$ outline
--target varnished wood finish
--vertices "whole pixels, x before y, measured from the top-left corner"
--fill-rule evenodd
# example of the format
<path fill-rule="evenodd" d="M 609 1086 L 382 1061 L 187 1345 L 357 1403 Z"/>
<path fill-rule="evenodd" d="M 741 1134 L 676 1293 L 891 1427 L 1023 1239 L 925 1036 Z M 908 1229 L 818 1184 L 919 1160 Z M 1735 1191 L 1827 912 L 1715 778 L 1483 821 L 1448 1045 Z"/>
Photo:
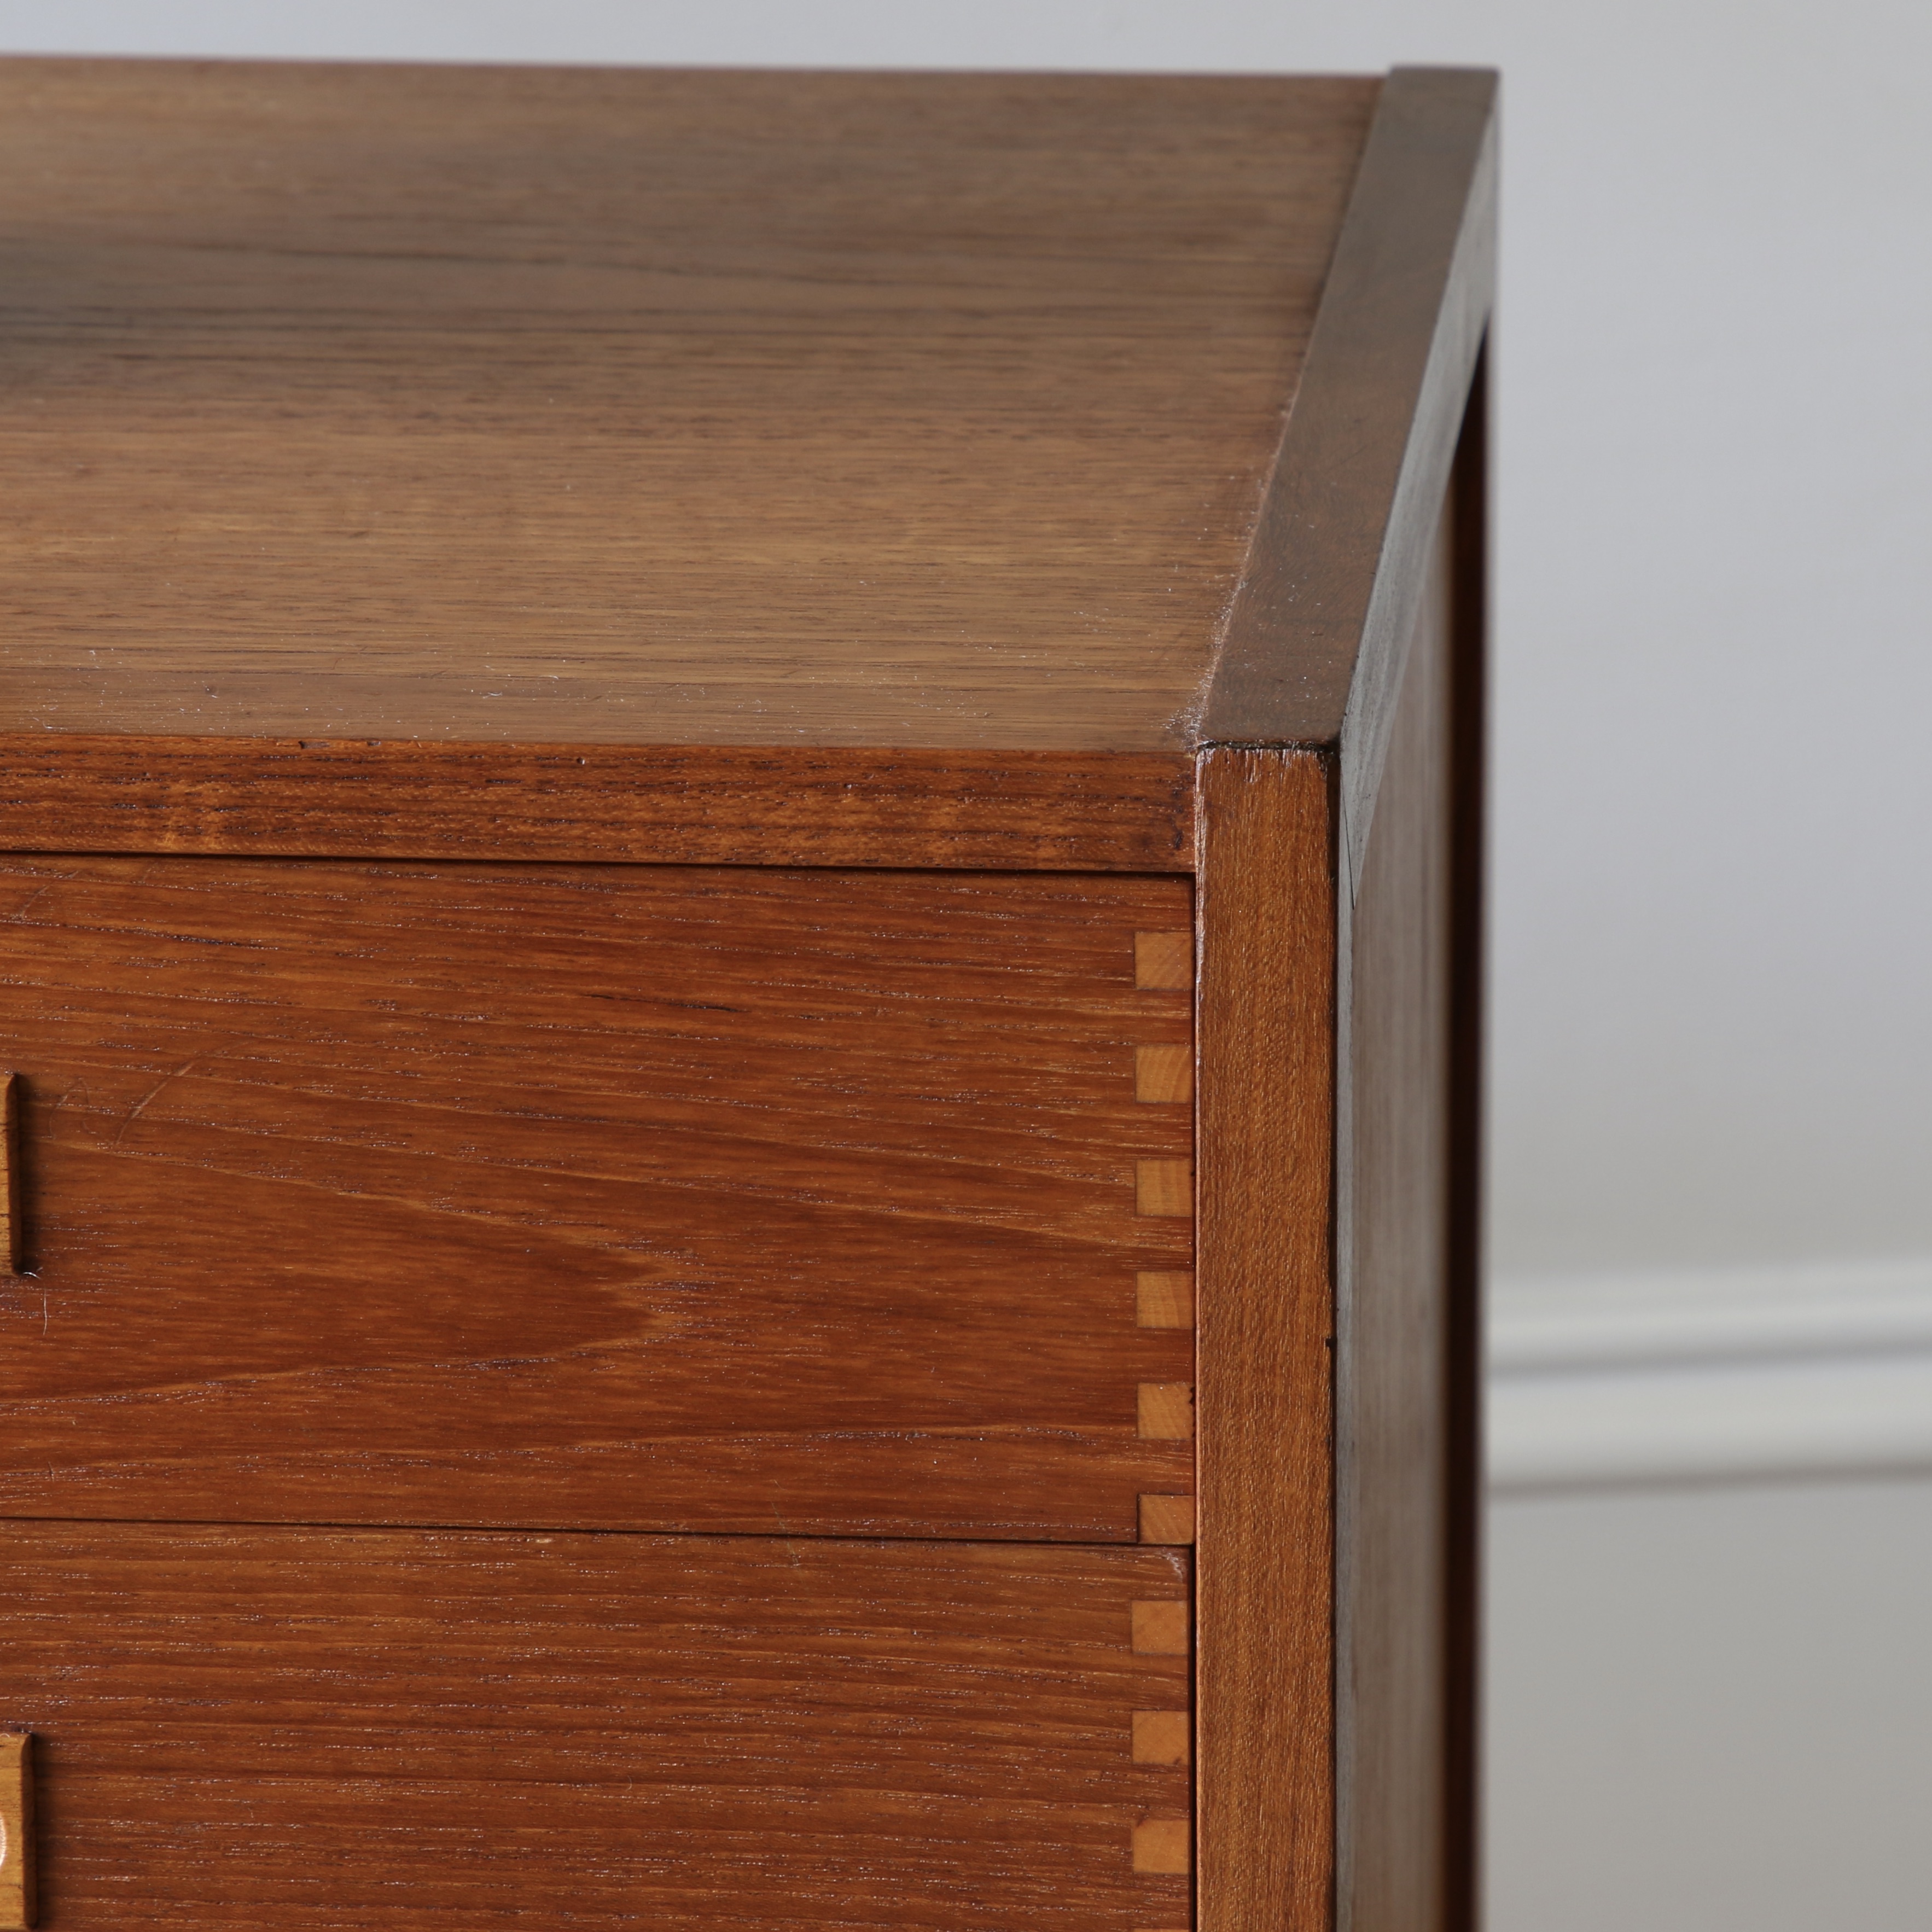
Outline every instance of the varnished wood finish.
<path fill-rule="evenodd" d="M 1182 1815 L 1148 1818 L 1136 1828 L 1133 1840 L 1133 1864 L 1136 1874 L 1186 1874 L 1191 1868 L 1191 1844 L 1188 1820 Z"/>
<path fill-rule="evenodd" d="M 1332 761 L 1310 752 L 1221 750 L 1203 757 L 1201 800 L 1198 1286 L 1199 1923 L 1203 1932 L 1313 1932 L 1327 1924 L 1334 1892 L 1332 1392 L 1336 876 Z"/>
<path fill-rule="evenodd" d="M 0 1732 L 0 1932 L 30 1932 L 38 1922 L 37 1844 L 34 1738 L 29 1732 Z"/>
<path fill-rule="evenodd" d="M 1447 1072 L 1446 1397 L 1444 1535 L 1447 1544 L 1443 1739 L 1444 1811 L 1443 1932 L 1476 1932 L 1481 1922 L 1482 1656 L 1484 1504 L 1485 1030 L 1487 932 L 1490 398 L 1488 349 L 1478 362 L 1457 453 L 1450 500 L 1450 636 L 1446 698 L 1450 711 L 1449 997 L 1450 1026 Z"/>
<path fill-rule="evenodd" d="M 1186 1765 L 1190 1760 L 1190 1719 L 1185 1708 L 1134 1712 L 1132 1720 L 1132 1756 L 1136 1763 L 1173 1766 Z"/>
<path fill-rule="evenodd" d="M 1194 1324 L 1195 1290 L 1192 1272 L 1174 1270 L 1145 1270 L 1137 1273 L 1137 1319 L 1143 1327 L 1192 1328 Z"/>
<path fill-rule="evenodd" d="M 1478 70 L 1396 69 L 1384 88 L 1324 292 L 1307 362 L 1199 726 L 1204 744 L 1336 746 L 1341 758 L 1342 810 L 1351 877 L 1359 872 L 1402 671 L 1475 367 L 1492 304 L 1495 280 L 1496 76 Z"/>
<path fill-rule="evenodd" d="M 22 185 L 6 212 L 0 572 L 9 589 L 1 723 L 14 730 L 469 741 L 1178 752 L 1243 559 L 1379 86 L 1375 80 L 718 72 L 24 60 L 0 69 L 0 173 Z"/>
<path fill-rule="evenodd" d="M 1186 872 L 1192 868 L 1192 778 L 1189 760 L 1175 754 L 854 752 L 838 748 L 470 745 L 33 733 L 0 737 L 0 850 L 440 859 L 488 859 Z"/>
<path fill-rule="evenodd" d="M 45 1524 L 0 1526 L 9 1603 L 0 1628 L 0 1671 L 16 1720 L 40 1733 L 49 1838 L 42 1884 L 50 1928 L 312 1928 L 674 1927 L 741 1932 L 812 1925 L 992 1929 L 1034 1922 L 1085 1932 L 1185 1922 L 1185 1766 L 1135 1760 L 1135 1714 L 1186 1707 L 1187 1659 L 1132 1646 L 1132 1604 L 1186 1595 L 1186 1559 L 1176 1552 L 937 1544 Z"/>
<path fill-rule="evenodd" d="M 1468 1932 L 1474 1909 L 1477 1082 L 1479 1069 L 1482 581 L 1480 434 L 1462 438 L 1494 288 L 1494 76 L 1398 70 L 1379 104 L 1293 414 L 1201 724 L 1197 801 L 1200 904 L 1199 1539 L 1202 1932 Z M 1381 848 L 1374 830 L 1384 794 L 1398 824 Z M 1409 645 L 1424 618 L 1424 670 L 1409 674 Z M 1338 1326 L 1346 1351 L 1339 1396 L 1332 1371 Z M 1452 472 L 1458 506 L 1437 548 Z"/>
<path fill-rule="evenodd" d="M 830 1658 L 892 1612 L 815 1534 L 1063 1539 L 1056 1549 L 937 1545 L 864 1561 L 1120 1582 L 1129 1655 L 1174 1672 L 1163 1696 L 1108 1678 L 1108 1766 L 1081 1759 L 1061 1824 L 1032 1809 L 1030 1688 L 956 1674 L 944 1777 L 1020 1767 L 1018 1796 L 898 1784 L 896 1760 L 840 1811 L 774 1782 L 818 1751 L 815 1676 L 787 1638 L 760 1682 L 802 1687 L 724 1778 L 649 1814 L 692 1829 L 710 1891 L 646 1894 L 652 1923 L 1100 1926 L 1205 1932 L 1472 1932 L 1482 587 L 1480 362 L 1493 280 L 1494 76 L 1410 70 L 1376 81 L 537 72 L 39 62 L 0 64 L 0 159 L 15 155 L 2 285 L 0 848 L 30 853 L 0 878 L 0 1052 L 27 1072 L 28 1267 L 0 1309 L 22 1453 L 0 1503 L 27 1513 L 540 1523 L 752 1532 Z M 319 1602 L 323 1540 L 212 1529 L 199 1558 L 154 1540 L 125 1572 L 184 1606 L 188 1565 Z M 678 1874 L 635 1850 L 600 1769 L 558 1858 L 592 1852 L 593 1916 Z M 485 1808 L 443 1841 L 482 1925 L 528 1903 L 500 1850 L 518 1821 Z M 54 1528 L 82 1600 L 148 1531 Z M 322 1562 L 371 1655 L 390 1610 L 342 1553 Z M 699 1545 L 613 1538 L 581 1550 L 688 1576 Z M 1198 1535 L 1198 1716 L 1184 1739 L 1187 1553 Z M 410 1844 L 392 1924 L 428 1924 L 429 1855 Z M 952 1630 L 939 1585 L 909 1588 L 894 1631 Z M 382 1820 L 360 1786 L 322 1816 L 371 1825 L 372 1872 Z M 343 1922 L 321 1891 L 275 1924 Z M 1055 1580 L 1027 1600 L 1051 1651 Z M 1196 1144 L 1184 1058 L 1197 1006 Z M 1100 1732 L 1076 1712 L 1040 1749 Z"/>
<path fill-rule="evenodd" d="M 1184 880 L 1078 876 L 46 858 L 0 863 L 0 1060 L 22 1070 L 33 1272 L 0 1299 L 0 1381 L 11 1423 L 0 1454 L 0 1509 L 10 1514 L 455 1523 L 1133 1540 L 1144 1494 L 1192 1489 L 1186 1442 L 1141 1431 L 1140 1388 L 1191 1382 L 1191 1336 L 1137 1321 L 1138 1274 L 1188 1266 L 1190 1109 L 1135 1100 L 1135 1046 L 1190 1038 L 1187 994 L 1136 986 L 1133 934 L 1190 916 Z"/>
<path fill-rule="evenodd" d="M 1338 1324 L 1338 1683 L 1341 1702 L 1342 1895 L 1351 1901 L 1353 1932 L 1437 1932 L 1464 1924 L 1453 1909 L 1455 1827 L 1472 1767 L 1451 1760 L 1453 1707 L 1471 1659 L 1452 1653 L 1465 1482 L 1452 1409 L 1466 1367 L 1453 1349 L 1468 1285 L 1454 1263 L 1454 1146 L 1460 1127 L 1453 1064 L 1458 986 L 1451 967 L 1456 920 L 1454 508 L 1442 518 L 1399 700 L 1353 922 L 1350 956 L 1351 1241 Z"/>
<path fill-rule="evenodd" d="M 1139 1499 L 1139 1541 L 1150 1544 L 1176 1545 L 1193 1544 L 1196 1536 L 1196 1511 L 1194 1496 L 1186 1494 L 1143 1494 Z"/>
<path fill-rule="evenodd" d="M 1190 1613 L 1186 1603 L 1172 1598 L 1137 1601 L 1131 1607 L 1132 1644 L 1136 1651 L 1166 1654 L 1187 1654 L 1190 1650 Z"/>
<path fill-rule="evenodd" d="M 1136 934 L 1136 984 L 1149 989 L 1192 990 L 1194 980 L 1194 936 L 1190 929 L 1172 932 L 1153 932 Z M 1190 870 L 1192 868 L 1193 853 L 1189 852 Z"/>
<path fill-rule="evenodd" d="M 24 1234 L 24 1209 L 20 1189 L 19 1087 L 16 1076 L 10 1072 L 0 1074 L 0 1267 L 7 1275 L 17 1275 L 20 1272 Z"/>
<path fill-rule="evenodd" d="M 1136 1099 L 1152 1104 L 1184 1104 L 1192 1100 L 1193 1059 L 1191 1046 L 1144 1046 L 1136 1048 Z"/>
<path fill-rule="evenodd" d="M 1144 1216 L 1168 1219 L 1189 1218 L 1193 1213 L 1194 1195 L 1192 1162 L 1184 1159 L 1143 1160 L 1136 1163 L 1136 1193 L 1138 1212 Z"/>
<path fill-rule="evenodd" d="M 1138 1389 L 1138 1428 L 1144 1438 L 1185 1440 L 1193 1436 L 1192 1388 L 1187 1384 L 1143 1383 Z"/>

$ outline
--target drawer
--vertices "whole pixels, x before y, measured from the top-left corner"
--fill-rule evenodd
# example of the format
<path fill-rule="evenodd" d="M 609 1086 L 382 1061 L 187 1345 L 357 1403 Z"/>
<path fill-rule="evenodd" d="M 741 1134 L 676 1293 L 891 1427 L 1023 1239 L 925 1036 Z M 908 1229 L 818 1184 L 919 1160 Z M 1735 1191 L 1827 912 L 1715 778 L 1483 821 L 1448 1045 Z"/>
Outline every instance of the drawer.
<path fill-rule="evenodd" d="M 61 1932 L 188 1924 L 258 1928 L 572 1927 L 934 1928 L 1121 1932 L 1188 1924 L 1187 1552 L 744 1538 L 16 1523 L 0 1526 L 10 1587 L 0 1636 L 0 1725 L 34 1734 L 42 1923 Z"/>
<path fill-rule="evenodd" d="M 564 866 L 387 865 L 177 858 L 13 858 L 0 862 L 0 1064 L 16 1070 L 24 1273 L 0 1291 L 0 1391 L 13 1421 L 0 1454 L 0 1514 L 30 1516 L 477 1525 L 1124 1541 L 1186 1538 L 1191 1490 L 1190 888 L 1175 878 Z"/>

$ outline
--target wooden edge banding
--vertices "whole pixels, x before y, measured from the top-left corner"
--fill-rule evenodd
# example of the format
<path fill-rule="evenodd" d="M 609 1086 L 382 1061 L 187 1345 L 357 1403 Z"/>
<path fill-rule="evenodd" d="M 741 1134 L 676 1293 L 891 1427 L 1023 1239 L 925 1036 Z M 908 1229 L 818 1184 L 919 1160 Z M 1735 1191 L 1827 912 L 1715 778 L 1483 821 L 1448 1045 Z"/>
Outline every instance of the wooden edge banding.
<path fill-rule="evenodd" d="M 347 741 L 24 734 L 0 737 L 0 849 L 17 851 L 186 854 L 431 860 L 470 859 L 707 864 L 1187 872 L 1192 865 L 1191 766 L 1184 757 L 1135 754 Z"/>
<path fill-rule="evenodd" d="M 1135 1826 L 1132 1837 L 1132 1868 L 1137 1874 L 1185 1875 L 1192 1869 L 1190 1825 L 1186 1817 L 1150 1816 Z"/>
<path fill-rule="evenodd" d="M 22 1270 L 24 1246 L 24 1204 L 20 1180 L 20 1091 L 18 1076 L 12 1072 L 0 1073 L 0 1265 L 8 1274 L 17 1275 Z"/>
<path fill-rule="evenodd" d="M 1198 1924 L 1202 1932 L 1330 1932 L 1335 1879 L 1334 1363 L 1337 866 L 1333 758 L 1310 752 L 1212 749 L 1201 758 L 1199 1210 L 1197 1226 L 1199 1538 L 1196 1547 Z"/>
<path fill-rule="evenodd" d="M 37 1913 L 33 1749 L 32 1733 L 0 1732 L 0 1932 L 25 1932 L 35 1925 Z"/>
<path fill-rule="evenodd" d="M 1203 747 L 1339 746 L 1348 877 L 1357 876 L 1430 543 L 1494 298 L 1496 76 L 1485 70 L 1396 68 L 1384 83 L 1322 298 L 1298 388 L 1209 687 L 1198 736 Z"/>
<path fill-rule="evenodd" d="M 1448 1483 L 1444 1766 L 1445 1904 L 1442 1932 L 1474 1932 L 1481 1917 L 1481 1624 L 1483 1504 L 1484 1027 L 1489 638 L 1489 349 L 1477 367 L 1452 484 L 1451 812 L 1448 1166 Z"/>

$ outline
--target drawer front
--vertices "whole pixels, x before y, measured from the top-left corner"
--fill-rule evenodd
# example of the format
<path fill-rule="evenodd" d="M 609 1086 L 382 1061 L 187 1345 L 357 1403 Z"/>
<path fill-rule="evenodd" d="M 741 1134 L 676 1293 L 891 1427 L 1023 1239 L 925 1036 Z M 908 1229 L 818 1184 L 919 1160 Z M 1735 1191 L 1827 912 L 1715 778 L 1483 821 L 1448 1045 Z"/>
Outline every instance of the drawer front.
<path fill-rule="evenodd" d="M 548 1526 L 781 1533 L 1185 1540 L 1191 1508 L 1189 887 L 1175 879 L 622 867 L 350 865 L 182 859 L 10 859 L 0 864 L 0 1064 L 18 1072 L 25 1274 L 0 1283 L 0 1514 L 66 1517 Z"/>
<path fill-rule="evenodd" d="M 187 1924 L 255 1928 L 823 1927 L 1127 1932 L 1187 1924 L 1187 1553 L 1151 1550 L 446 1532 L 341 1532 L 49 1523 L 0 1526 L 10 1587 L 0 1634 L 0 1726 L 34 1734 L 42 1922 L 65 1931 Z"/>

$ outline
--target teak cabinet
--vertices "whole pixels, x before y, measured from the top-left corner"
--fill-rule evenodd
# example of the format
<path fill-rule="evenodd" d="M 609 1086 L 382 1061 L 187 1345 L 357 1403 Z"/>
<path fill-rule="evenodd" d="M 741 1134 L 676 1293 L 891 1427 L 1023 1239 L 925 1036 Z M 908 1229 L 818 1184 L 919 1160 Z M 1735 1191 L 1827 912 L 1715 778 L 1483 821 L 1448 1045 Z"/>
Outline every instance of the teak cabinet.
<path fill-rule="evenodd" d="M 56 1928 L 930 1928 L 935 1932 L 1468 1932 L 1472 1918 L 1476 1191 L 1485 340 L 1492 277 L 1493 80 L 1450 70 L 1322 80 L 604 71 L 20 61 L 0 64 L 0 1066 L 9 1076 L 0 1304 L 0 1923 Z"/>

